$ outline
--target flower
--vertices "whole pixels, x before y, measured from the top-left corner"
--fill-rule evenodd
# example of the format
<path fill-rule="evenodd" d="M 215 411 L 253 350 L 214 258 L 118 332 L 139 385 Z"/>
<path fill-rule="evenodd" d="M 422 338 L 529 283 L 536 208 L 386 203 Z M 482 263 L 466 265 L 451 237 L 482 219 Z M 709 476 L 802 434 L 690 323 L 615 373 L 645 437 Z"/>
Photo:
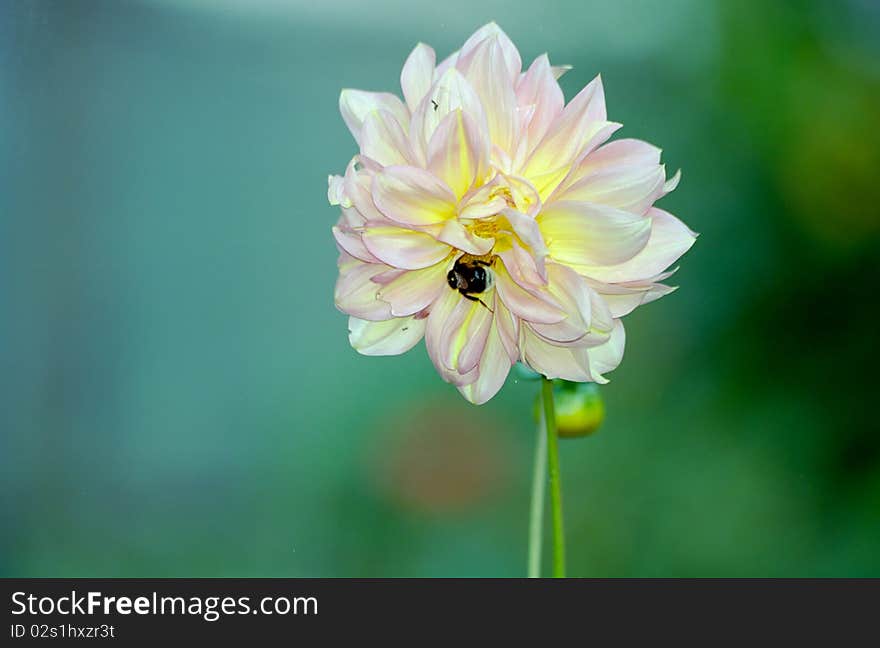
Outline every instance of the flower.
<path fill-rule="evenodd" d="M 473 403 L 483 404 L 500 390 L 512 365 L 520 361 L 549 378 L 602 383 L 623 357 L 625 334 L 621 318 L 637 307 L 673 291 L 661 282 L 673 273 L 664 271 L 692 246 L 696 236 L 677 218 L 653 204 L 677 186 L 679 174 L 667 180 L 659 149 L 635 139 L 607 140 L 622 125 L 607 120 L 601 77 L 597 77 L 566 105 L 557 79 L 568 68 L 552 66 L 544 54 L 523 71 L 519 52 L 505 33 L 493 22 L 474 33 L 459 50 L 436 66 L 434 50 L 419 43 L 404 63 L 401 78 L 404 101 L 392 94 L 345 89 L 339 98 L 342 116 L 360 148 L 343 175 L 329 177 L 328 201 L 342 210 L 333 232 L 340 251 L 335 303 L 349 317 L 350 344 L 363 355 L 396 355 L 411 349 L 424 337 L 429 355 L 439 374 Z"/>

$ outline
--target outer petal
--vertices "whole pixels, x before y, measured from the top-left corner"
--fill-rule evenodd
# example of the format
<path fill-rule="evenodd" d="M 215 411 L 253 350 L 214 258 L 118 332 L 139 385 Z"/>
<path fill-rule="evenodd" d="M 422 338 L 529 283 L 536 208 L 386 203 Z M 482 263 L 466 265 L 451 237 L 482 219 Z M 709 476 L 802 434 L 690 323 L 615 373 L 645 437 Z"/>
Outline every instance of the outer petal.
<path fill-rule="evenodd" d="M 569 265 L 602 266 L 617 264 L 630 260 L 645 247 L 651 232 L 650 221 L 638 215 L 601 205 L 583 202 L 564 201 L 548 204 L 537 218 L 552 259 Z"/>
<path fill-rule="evenodd" d="M 469 401 L 477 405 L 483 404 L 493 397 L 502 387 L 513 363 L 508 353 L 498 327 L 494 325 L 490 329 L 479 362 L 477 379 L 471 383 L 458 388 L 461 394 Z"/>
<path fill-rule="evenodd" d="M 529 69 L 523 76 L 516 88 L 517 102 L 519 106 L 533 106 L 534 108 L 525 133 L 528 144 L 524 148 L 523 154 L 530 153 L 532 149 L 543 137 L 547 132 L 550 126 L 562 112 L 564 105 L 564 97 L 561 89 L 553 74 L 547 55 L 543 54 L 533 61 Z"/>
<path fill-rule="evenodd" d="M 558 323 L 566 319 L 567 314 L 561 305 L 546 291 L 531 291 L 527 290 L 514 281 L 503 263 L 497 263 L 493 270 L 498 299 L 516 316 L 527 321 L 548 324 Z"/>
<path fill-rule="evenodd" d="M 456 199 L 460 199 L 472 186 L 475 180 L 485 175 L 489 152 L 489 143 L 471 117 L 466 115 L 460 108 L 452 111 L 444 118 L 435 131 L 428 145 L 427 154 L 428 169 L 452 188 Z"/>
<path fill-rule="evenodd" d="M 570 200 L 591 202 L 606 205 L 637 214 L 644 214 L 662 194 L 665 181 L 664 167 L 660 165 L 645 166 L 637 165 L 603 167 L 586 175 L 562 191 L 554 194 L 555 200 Z"/>
<path fill-rule="evenodd" d="M 371 254 L 390 266 L 401 269 L 416 270 L 432 266 L 446 257 L 450 250 L 449 246 L 438 241 L 428 234 L 421 232 L 400 227 L 380 225 L 367 228 L 362 236 L 365 245 Z"/>
<path fill-rule="evenodd" d="M 426 349 L 436 369 L 443 379 L 459 386 L 467 384 L 477 379 L 478 373 L 476 367 L 464 376 L 447 366 L 446 357 L 448 344 L 445 340 L 445 331 L 455 313 L 462 314 L 457 310 L 460 302 L 466 301 L 457 291 L 448 290 L 442 292 L 440 296 L 432 306 L 428 316 L 425 333 Z M 460 327 L 461 318 L 456 320 Z"/>
<path fill-rule="evenodd" d="M 357 142 L 360 144 L 362 127 L 365 119 L 368 114 L 376 110 L 386 110 L 393 115 L 406 131 L 409 126 L 409 112 L 401 100 L 393 94 L 372 92 L 350 89 L 345 89 L 340 93 L 339 106 L 343 119 Z"/>
<path fill-rule="evenodd" d="M 373 202 L 383 214 L 392 220 L 407 225 L 420 226 L 441 223 L 455 216 L 455 196 L 447 185 L 426 170 L 410 166 L 391 166 L 376 174 L 373 180 L 372 189 Z"/>
<path fill-rule="evenodd" d="M 394 116 L 390 112 L 380 109 L 367 114 L 364 120 L 360 137 L 361 153 L 383 166 L 412 164 L 415 158 L 407 135 Z"/>
<path fill-rule="evenodd" d="M 479 29 L 465 42 L 456 58 L 456 64 L 467 65 L 481 44 L 488 40 L 495 40 L 499 45 L 511 86 L 515 84 L 520 74 L 522 66 L 521 57 L 515 45 L 511 40 L 496 23 L 490 22 Z"/>
<path fill-rule="evenodd" d="M 625 262 L 615 265 L 584 267 L 575 267 L 579 272 L 597 280 L 609 283 L 643 281 L 655 276 L 673 263 L 693 245 L 697 235 L 673 215 L 658 208 L 651 208 L 648 213 L 652 225 L 648 242 L 640 252 Z"/>
<path fill-rule="evenodd" d="M 602 345 L 589 349 L 588 353 L 590 372 L 595 382 L 602 384 L 608 382 L 602 374 L 613 370 L 619 365 L 623 357 L 625 345 L 625 332 L 623 324 L 620 320 L 615 320 L 613 329 L 609 340 Z"/>
<path fill-rule="evenodd" d="M 401 74 L 401 86 L 406 103 L 410 111 L 414 111 L 426 94 L 432 85 L 436 58 L 434 50 L 426 44 L 419 43 L 410 54 L 403 67 Z"/>
<path fill-rule="evenodd" d="M 516 125 L 517 107 L 513 84 L 506 66 L 503 50 L 498 38 L 493 36 L 483 41 L 466 57 L 460 58 L 457 67 L 465 76 L 479 97 L 485 112 L 492 143 L 509 153 L 513 154 L 513 138 Z"/>
<path fill-rule="evenodd" d="M 595 346 L 607 340 L 613 326 L 611 314 L 599 295 L 590 287 L 586 280 L 568 267 L 552 263 L 548 268 L 548 283 L 547 290 L 562 307 L 567 316 L 565 320 L 554 324 L 529 323 L 532 330 L 540 336 L 556 344 L 564 345 Z"/>
<path fill-rule="evenodd" d="M 352 317 L 349 320 L 349 339 L 352 347 L 362 354 L 373 356 L 398 355 L 407 351 L 417 344 L 423 338 L 425 327 L 425 320 L 412 317 L 396 318 L 379 322 L 372 322 Z"/>
<path fill-rule="evenodd" d="M 378 289 L 378 298 L 389 303 L 391 307 L 391 313 L 395 316 L 407 316 L 421 312 L 433 303 L 444 289 L 449 290 L 445 277 L 449 263 L 442 262 L 424 269 L 404 272 Z"/>
<path fill-rule="evenodd" d="M 577 382 L 584 382 L 593 380 L 589 368 L 588 349 L 581 347 L 564 347 L 553 345 L 530 331 L 528 327 L 522 326 L 521 331 L 520 347 L 523 361 L 534 370 L 551 379 L 559 378 Z"/>
<path fill-rule="evenodd" d="M 390 269 L 382 264 L 371 264 L 362 262 L 343 254 L 340 258 L 339 267 L 340 273 L 336 283 L 334 298 L 337 308 L 350 315 L 363 319 L 374 321 L 388 320 L 392 315 L 390 305 L 376 298 L 380 286 L 372 280 L 378 275 Z"/>
<path fill-rule="evenodd" d="M 366 248 L 359 233 L 344 225 L 340 224 L 332 228 L 333 235 L 339 247 L 353 257 L 358 259 L 367 263 L 380 263 Z"/>
<path fill-rule="evenodd" d="M 526 164 L 524 174 L 535 183 L 541 193 L 545 195 L 544 189 L 535 178 L 557 169 L 569 167 L 581 153 L 588 142 L 607 122 L 604 95 L 600 76 L 595 78 L 564 109 L 554 121 Z"/>

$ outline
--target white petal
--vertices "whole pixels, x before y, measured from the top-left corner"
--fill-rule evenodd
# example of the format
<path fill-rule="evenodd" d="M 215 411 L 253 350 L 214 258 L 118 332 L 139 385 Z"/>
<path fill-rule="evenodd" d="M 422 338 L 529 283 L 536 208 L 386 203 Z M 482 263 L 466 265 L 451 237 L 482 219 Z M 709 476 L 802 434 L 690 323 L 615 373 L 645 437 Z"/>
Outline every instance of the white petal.
<path fill-rule="evenodd" d="M 441 223 L 455 216 L 455 196 L 448 186 L 428 171 L 413 166 L 391 166 L 376 174 L 372 186 L 373 202 L 386 217 L 402 224 L 419 226 Z"/>
<path fill-rule="evenodd" d="M 404 64 L 401 75 L 401 86 L 406 103 L 410 111 L 414 111 L 426 94 L 432 85 L 436 58 L 435 50 L 420 42 L 413 50 Z"/>
<path fill-rule="evenodd" d="M 387 93 L 372 92 L 350 89 L 345 89 L 340 93 L 339 106 L 343 119 L 357 142 L 360 143 L 361 133 L 366 116 L 373 111 L 382 109 L 391 113 L 406 131 L 409 126 L 409 112 L 401 100 L 393 94 Z"/>
<path fill-rule="evenodd" d="M 379 322 L 372 322 L 352 317 L 349 320 L 349 339 L 352 347 L 362 354 L 374 356 L 396 355 L 406 352 L 418 343 L 423 338 L 425 327 L 425 320 L 412 317 L 396 318 Z"/>

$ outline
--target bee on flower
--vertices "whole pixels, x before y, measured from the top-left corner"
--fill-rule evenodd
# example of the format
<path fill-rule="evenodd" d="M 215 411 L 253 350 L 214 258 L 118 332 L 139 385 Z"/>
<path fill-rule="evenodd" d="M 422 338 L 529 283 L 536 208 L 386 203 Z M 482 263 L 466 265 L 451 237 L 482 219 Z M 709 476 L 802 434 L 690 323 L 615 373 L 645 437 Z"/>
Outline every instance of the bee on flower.
<path fill-rule="evenodd" d="M 404 63 L 401 78 L 403 101 L 392 93 L 342 90 L 339 110 L 360 149 L 341 176 L 330 176 L 328 198 L 342 213 L 333 231 L 340 253 L 335 298 L 337 307 L 349 316 L 350 344 L 365 356 L 402 354 L 424 339 L 428 353 L 439 374 L 472 403 L 483 404 L 499 391 L 514 363 L 521 362 L 548 378 L 600 383 L 622 360 L 626 336 L 621 319 L 637 307 L 674 290 L 661 283 L 673 273 L 666 269 L 692 246 L 696 235 L 676 217 L 653 205 L 677 186 L 679 174 L 667 179 L 658 148 L 636 139 L 608 140 L 622 125 L 608 121 L 601 78 L 597 77 L 566 105 L 557 78 L 568 68 L 552 66 L 546 54 L 539 57 L 524 71 L 517 47 L 494 22 L 474 33 L 459 50 L 438 64 L 433 49 L 419 43 Z"/>

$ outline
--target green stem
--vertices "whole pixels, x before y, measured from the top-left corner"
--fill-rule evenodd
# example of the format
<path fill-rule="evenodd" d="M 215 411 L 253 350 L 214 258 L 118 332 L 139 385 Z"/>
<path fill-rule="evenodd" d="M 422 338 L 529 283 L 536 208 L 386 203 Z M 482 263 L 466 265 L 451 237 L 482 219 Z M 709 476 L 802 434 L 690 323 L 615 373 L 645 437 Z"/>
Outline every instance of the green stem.
<path fill-rule="evenodd" d="M 553 577 L 560 578 L 565 578 L 565 551 L 561 485 L 559 462 L 557 429 L 553 396 L 553 385 L 552 380 L 543 377 L 542 396 L 546 432 L 552 516 L 553 526 Z"/>
<path fill-rule="evenodd" d="M 547 447 L 543 408 L 539 414 L 539 422 L 537 428 L 536 448 L 534 462 L 530 513 L 528 553 L 528 578 L 540 578 L 542 544 L 543 518 L 545 494 L 545 484 L 547 476 Z"/>

